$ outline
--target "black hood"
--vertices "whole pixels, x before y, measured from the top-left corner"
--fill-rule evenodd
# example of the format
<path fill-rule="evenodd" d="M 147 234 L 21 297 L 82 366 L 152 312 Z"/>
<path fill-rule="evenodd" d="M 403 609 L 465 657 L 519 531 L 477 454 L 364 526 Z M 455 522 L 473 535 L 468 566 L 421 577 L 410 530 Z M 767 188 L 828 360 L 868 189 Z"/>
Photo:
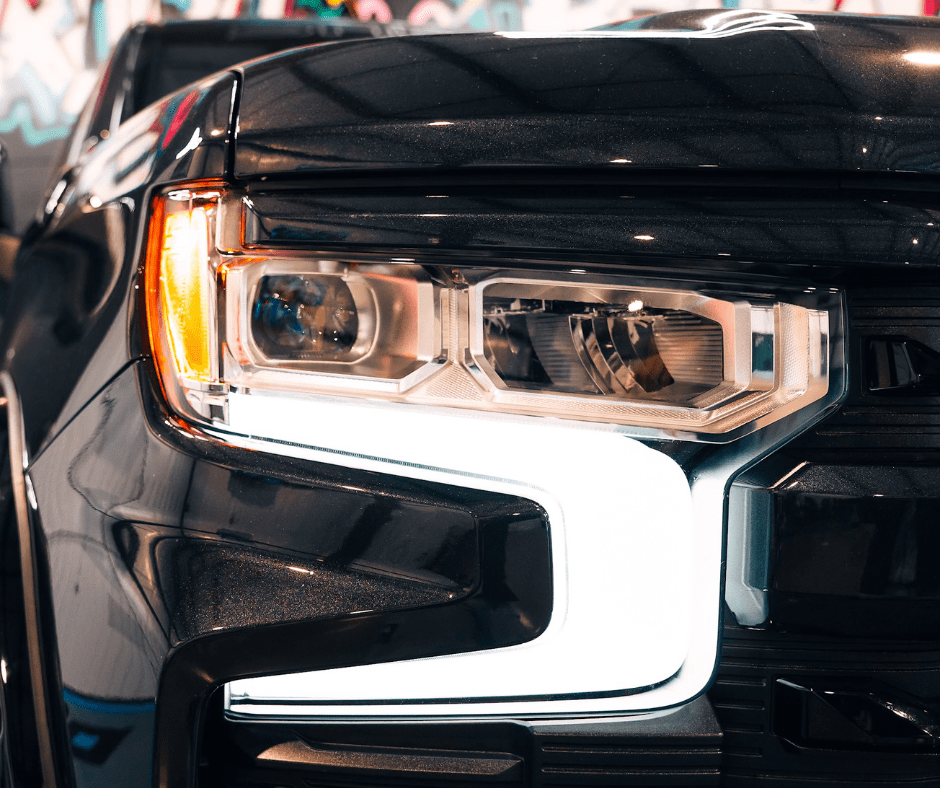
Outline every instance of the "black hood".
<path fill-rule="evenodd" d="M 422 36 L 342 43 L 293 51 L 245 67 L 233 174 L 240 177 L 305 170 L 513 167 L 692 168 L 940 173 L 940 64 L 940 19 L 732 11 L 665 14 L 590 32 L 558 35 L 509 33 Z"/>

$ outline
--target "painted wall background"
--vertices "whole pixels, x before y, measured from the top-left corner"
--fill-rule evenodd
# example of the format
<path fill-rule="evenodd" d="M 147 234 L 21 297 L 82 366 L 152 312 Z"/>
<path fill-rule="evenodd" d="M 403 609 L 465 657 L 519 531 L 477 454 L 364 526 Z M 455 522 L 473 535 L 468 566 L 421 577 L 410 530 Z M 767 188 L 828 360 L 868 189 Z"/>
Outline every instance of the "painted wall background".
<path fill-rule="evenodd" d="M 0 0 L 0 138 L 8 155 L 7 173 L 14 195 L 14 222 L 21 231 L 30 219 L 72 123 L 93 86 L 98 68 L 126 29 L 137 22 L 189 18 L 351 16 L 385 22 L 394 18 L 445 29 L 577 30 L 650 13 L 691 8 L 751 8 L 919 15 L 939 13 L 940 0 L 422 0 Z"/>

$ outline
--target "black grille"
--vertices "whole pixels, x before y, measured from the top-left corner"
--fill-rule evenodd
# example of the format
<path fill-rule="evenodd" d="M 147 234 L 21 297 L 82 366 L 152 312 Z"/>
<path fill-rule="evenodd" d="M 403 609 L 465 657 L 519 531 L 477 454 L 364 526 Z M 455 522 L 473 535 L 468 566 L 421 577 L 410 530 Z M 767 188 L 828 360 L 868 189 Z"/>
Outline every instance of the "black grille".
<path fill-rule="evenodd" d="M 722 786 L 772 786 L 782 788 L 817 785 L 904 786 L 940 784 L 940 750 L 925 750 L 922 743 L 913 741 L 907 752 L 901 746 L 882 748 L 845 742 L 824 741 L 817 744 L 789 741 L 778 714 L 779 692 L 777 680 L 790 678 L 802 683 L 811 678 L 824 686 L 841 687 L 845 681 L 857 682 L 891 697 L 917 697 L 936 704 L 940 681 L 940 644 L 897 643 L 891 648 L 869 641 L 851 641 L 841 638 L 806 638 L 771 631 L 747 630 L 729 624 L 724 630 L 724 644 L 718 678 L 708 694 L 724 734 Z"/>
<path fill-rule="evenodd" d="M 574 786 L 654 785 L 659 786 L 717 786 L 719 782 L 722 737 L 710 707 L 703 698 L 667 717 L 647 721 L 533 729 L 532 785 L 559 788 Z"/>
<path fill-rule="evenodd" d="M 797 441 L 794 445 L 822 451 L 860 451 L 876 455 L 888 452 L 900 452 L 912 459 L 920 455 L 940 452 L 940 396 L 925 394 L 917 396 L 878 394 L 869 391 L 869 365 L 868 344 L 870 340 L 885 337 L 903 337 L 940 352 L 940 286 L 913 287 L 882 287 L 848 291 L 848 315 L 850 388 L 846 402 L 837 414 Z"/>
<path fill-rule="evenodd" d="M 722 775 L 723 786 L 914 786 L 940 786 L 940 624 L 940 520 L 940 398 L 931 390 L 872 392 L 869 350 L 874 342 L 909 340 L 933 351 L 940 349 L 940 287 L 879 287 L 848 291 L 848 348 L 850 391 L 840 411 L 766 461 L 777 483 L 768 482 L 774 499 L 768 596 L 770 616 L 764 629 L 741 629 L 727 612 L 719 674 L 708 694 L 725 736 Z M 878 714 L 891 704 L 916 710 L 917 725 L 897 714 L 887 734 Z"/>

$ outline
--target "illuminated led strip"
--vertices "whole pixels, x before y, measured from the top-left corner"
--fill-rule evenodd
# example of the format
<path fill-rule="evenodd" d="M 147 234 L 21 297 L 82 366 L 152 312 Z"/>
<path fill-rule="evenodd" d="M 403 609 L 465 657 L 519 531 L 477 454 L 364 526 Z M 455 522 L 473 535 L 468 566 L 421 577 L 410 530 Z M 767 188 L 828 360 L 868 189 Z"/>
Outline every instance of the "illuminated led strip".
<path fill-rule="evenodd" d="M 539 503 L 549 515 L 554 575 L 554 608 L 548 630 L 529 644 L 418 660 L 236 681 L 227 686 L 227 708 L 242 715 L 369 717 L 609 713 L 648 709 L 684 702 L 698 694 L 709 681 L 717 654 L 723 484 L 717 484 L 717 498 L 707 508 L 713 513 L 696 521 L 689 483 L 676 462 L 609 427 L 332 398 L 295 398 L 256 392 L 229 397 L 230 429 L 285 442 L 277 447 L 279 453 L 435 482 L 524 496 Z M 228 442 L 271 451 L 270 442 L 224 434 Z M 697 490 L 697 494 L 715 497 L 716 490 Z"/>

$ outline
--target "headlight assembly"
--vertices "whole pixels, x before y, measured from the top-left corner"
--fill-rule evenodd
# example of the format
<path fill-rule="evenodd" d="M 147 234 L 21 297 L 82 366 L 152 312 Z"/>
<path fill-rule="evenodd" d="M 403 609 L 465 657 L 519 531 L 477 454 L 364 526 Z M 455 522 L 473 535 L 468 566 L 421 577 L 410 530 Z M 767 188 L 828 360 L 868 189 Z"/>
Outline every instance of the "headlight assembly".
<path fill-rule="evenodd" d="M 770 294 L 668 281 L 545 271 L 524 272 L 396 259 L 347 259 L 295 250 L 243 248 L 240 241 L 240 199 L 216 189 L 175 189 L 158 197 L 147 269 L 147 308 L 151 339 L 166 397 L 180 414 L 195 421 L 225 423 L 228 393 L 260 390 L 333 395 L 603 423 L 706 440 L 727 441 L 779 419 L 821 398 L 828 391 L 829 315 L 822 309 Z"/>
<path fill-rule="evenodd" d="M 150 341 L 164 396 L 175 413 L 229 445 L 379 473 L 520 496 L 547 512 L 552 564 L 551 619 L 541 635 L 521 645 L 382 664 L 361 664 L 294 677 L 262 677 L 227 684 L 229 713 L 343 717 L 622 714 L 685 703 L 708 686 L 719 642 L 726 491 L 736 474 L 823 414 L 843 394 L 840 294 L 787 283 L 613 275 L 550 263 L 528 268 L 447 262 L 442 256 L 316 251 L 284 239 L 264 247 L 244 242 L 250 198 L 221 188 L 195 185 L 163 192 L 156 199 L 144 282 Z M 697 453 L 684 442 L 731 444 Z"/>

